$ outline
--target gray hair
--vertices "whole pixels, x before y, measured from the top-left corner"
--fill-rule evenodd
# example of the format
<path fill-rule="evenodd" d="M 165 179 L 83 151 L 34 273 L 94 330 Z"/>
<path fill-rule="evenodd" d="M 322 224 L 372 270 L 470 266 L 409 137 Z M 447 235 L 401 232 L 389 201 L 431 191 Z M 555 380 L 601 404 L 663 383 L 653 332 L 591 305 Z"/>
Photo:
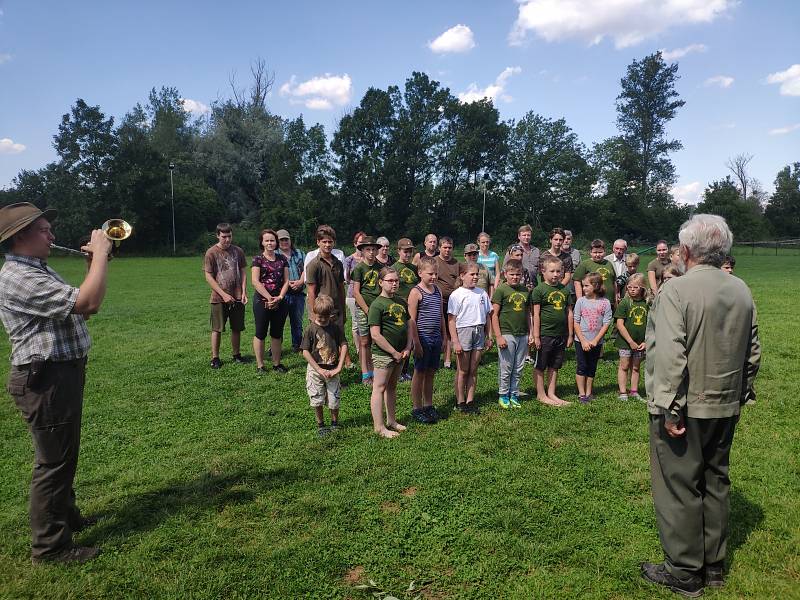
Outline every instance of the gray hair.
<path fill-rule="evenodd" d="M 377 244 L 382 245 L 387 245 L 390 243 L 388 239 L 386 237 L 380 236 L 376 241 Z"/>
<path fill-rule="evenodd" d="M 567 229 L 564 229 L 564 234 L 566 238 L 567 236 L 572 237 L 573 235 L 572 231 Z"/>
<path fill-rule="evenodd" d="M 692 258 L 701 264 L 708 264 L 719 267 L 722 265 L 725 256 L 729 253 L 733 243 L 733 235 L 725 219 L 719 216 L 710 214 L 696 214 L 681 226 L 678 237 L 681 245 L 686 246 Z"/>
<path fill-rule="evenodd" d="M 627 249 L 627 245 L 628 247 L 627 241 L 621 238 L 618 239 L 613 242 L 613 245 L 620 243 L 624 244 Z"/>

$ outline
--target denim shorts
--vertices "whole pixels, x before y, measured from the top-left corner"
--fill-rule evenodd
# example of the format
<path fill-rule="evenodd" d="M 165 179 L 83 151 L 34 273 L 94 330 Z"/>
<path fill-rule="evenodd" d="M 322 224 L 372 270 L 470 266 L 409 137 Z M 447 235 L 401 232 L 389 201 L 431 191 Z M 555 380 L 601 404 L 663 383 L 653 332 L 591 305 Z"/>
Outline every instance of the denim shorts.
<path fill-rule="evenodd" d="M 420 335 L 420 341 L 423 353 L 420 358 L 415 355 L 414 370 L 438 370 L 441 351 L 442 338 L 427 338 Z"/>

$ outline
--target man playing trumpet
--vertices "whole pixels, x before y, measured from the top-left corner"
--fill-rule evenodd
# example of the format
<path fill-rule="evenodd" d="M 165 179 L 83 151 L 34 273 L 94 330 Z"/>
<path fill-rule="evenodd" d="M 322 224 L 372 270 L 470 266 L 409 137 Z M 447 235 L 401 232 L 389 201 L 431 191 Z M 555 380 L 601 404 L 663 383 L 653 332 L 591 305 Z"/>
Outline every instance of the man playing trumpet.
<path fill-rule="evenodd" d="M 78 289 L 69 285 L 46 263 L 54 238 L 50 225 L 57 213 L 53 210 L 42 211 L 30 203 L 19 203 L 0 208 L 0 243 L 5 253 L 5 262 L 0 272 L 0 317 L 11 342 L 11 366 L 7 389 L 29 426 L 35 454 L 30 493 L 30 521 L 32 533 L 32 560 L 33 564 L 83 562 L 95 557 L 100 549 L 74 545 L 73 534 L 95 523 L 94 519 L 82 517 L 76 505 L 73 485 L 78 459 L 86 362 L 91 343 L 85 320 L 89 315 L 97 313 L 105 295 L 108 260 L 112 244 L 102 230 L 93 230 L 90 243 L 80 249 L 88 254 L 88 274 Z"/>

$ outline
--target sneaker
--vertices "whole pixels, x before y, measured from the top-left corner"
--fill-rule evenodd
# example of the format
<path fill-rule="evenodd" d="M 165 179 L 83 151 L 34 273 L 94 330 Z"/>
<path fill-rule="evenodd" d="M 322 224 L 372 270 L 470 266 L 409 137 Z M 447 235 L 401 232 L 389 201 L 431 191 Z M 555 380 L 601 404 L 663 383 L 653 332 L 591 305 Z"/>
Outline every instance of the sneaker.
<path fill-rule="evenodd" d="M 446 362 L 442 364 L 445 369 L 451 369 L 453 368 L 452 363 L 448 362 Z"/>
<path fill-rule="evenodd" d="M 477 402 L 473 401 L 465 403 L 464 412 L 468 414 L 474 415 L 478 415 L 480 412 Z"/>
<path fill-rule="evenodd" d="M 590 400 L 589 396 L 585 395 L 579 395 L 579 402 L 582 404 L 586 404 L 590 403 L 591 400 Z"/>
<path fill-rule="evenodd" d="M 267 373 L 267 372 L 266 368 L 262 366 L 263 367 L 257 367 L 257 369 L 256 370 L 258 375 L 266 375 Z"/>
<path fill-rule="evenodd" d="M 412 380 L 412 376 L 411 375 L 403 372 L 399 378 L 399 381 L 402 383 L 410 382 Z"/>
<path fill-rule="evenodd" d="M 631 390 L 628 395 L 628 398 L 632 400 L 637 400 L 641 401 L 642 397 L 639 395 L 637 390 Z"/>
<path fill-rule="evenodd" d="M 724 587 L 725 583 L 724 572 L 724 567 L 720 566 L 706 566 L 704 574 L 705 585 L 708 587 L 719 588 Z"/>
<path fill-rule="evenodd" d="M 420 423 L 425 424 L 432 424 L 433 422 L 429 416 L 424 409 L 412 409 L 412 417 Z"/>
<path fill-rule="evenodd" d="M 435 423 L 441 420 L 441 415 L 436 411 L 435 407 L 431 405 L 432 406 L 425 407 L 424 406 L 422 410 L 426 413 L 433 423 Z"/>
<path fill-rule="evenodd" d="M 340 427 L 339 426 L 338 421 L 331 421 L 330 430 L 330 431 L 334 432 L 339 430 Z"/>
<path fill-rule="evenodd" d="M 498 401 L 499 406 L 504 409 L 508 409 L 511 407 L 510 400 L 508 396 L 499 396 Z"/>
<path fill-rule="evenodd" d="M 467 409 L 465 403 L 456 403 L 455 408 L 457 410 L 460 412 L 465 413 L 467 412 Z"/>
<path fill-rule="evenodd" d="M 518 396 L 514 395 L 511 395 L 509 399 L 510 404 L 512 408 L 521 408 L 521 404 L 518 399 Z"/>
<path fill-rule="evenodd" d="M 49 555 L 38 557 L 31 557 L 32 565 L 55 564 L 63 564 L 76 563 L 81 564 L 93 559 L 102 551 L 98 548 L 73 545 L 62 551 Z"/>
<path fill-rule="evenodd" d="M 703 582 L 700 577 L 695 577 L 685 580 L 678 579 L 668 571 L 663 563 L 641 563 L 641 574 L 643 578 L 651 582 L 668 588 L 673 592 L 692 598 L 703 596 Z"/>
<path fill-rule="evenodd" d="M 528 396 L 528 393 L 527 393 L 523 391 L 519 391 L 517 395 L 519 398 L 523 398 Z"/>
<path fill-rule="evenodd" d="M 221 360 L 217 357 L 211 359 L 210 365 L 212 369 L 217 369 L 221 368 L 222 364 Z"/>
<path fill-rule="evenodd" d="M 618 396 L 618 400 L 623 401 L 628 401 L 629 397 L 627 394 L 619 394 Z"/>
<path fill-rule="evenodd" d="M 276 365 L 273 365 L 272 369 L 275 371 L 282 373 L 287 373 L 289 369 L 282 364 L 280 363 Z"/>
<path fill-rule="evenodd" d="M 233 355 L 232 360 L 233 362 L 241 364 L 245 364 L 246 360 L 243 358 L 241 354 L 237 354 Z"/>
<path fill-rule="evenodd" d="M 526 364 L 533 364 L 534 362 L 534 358 L 529 355 L 525 357 L 524 362 Z"/>

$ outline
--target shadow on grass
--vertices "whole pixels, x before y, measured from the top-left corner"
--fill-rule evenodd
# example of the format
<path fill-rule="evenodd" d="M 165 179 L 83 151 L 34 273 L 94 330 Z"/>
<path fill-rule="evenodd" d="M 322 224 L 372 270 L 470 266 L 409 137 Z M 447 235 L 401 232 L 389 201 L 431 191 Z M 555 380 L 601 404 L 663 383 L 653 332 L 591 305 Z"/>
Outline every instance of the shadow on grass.
<path fill-rule="evenodd" d="M 728 569 L 732 567 L 737 550 L 745 544 L 750 534 L 758 528 L 764 518 L 763 509 L 749 500 L 736 489 L 732 489 L 730 496 L 730 526 L 728 544 Z"/>
<path fill-rule="evenodd" d="M 235 474 L 221 475 L 204 474 L 191 481 L 170 483 L 162 487 L 120 499 L 119 504 L 110 506 L 102 512 L 100 522 L 84 535 L 83 543 L 94 545 L 111 538 L 126 537 L 136 533 L 156 528 L 164 520 L 181 513 L 199 514 L 211 509 L 218 512 L 227 506 L 249 503 L 268 491 L 290 485 L 304 477 L 294 469 L 277 468 L 267 471 L 241 471 Z"/>

